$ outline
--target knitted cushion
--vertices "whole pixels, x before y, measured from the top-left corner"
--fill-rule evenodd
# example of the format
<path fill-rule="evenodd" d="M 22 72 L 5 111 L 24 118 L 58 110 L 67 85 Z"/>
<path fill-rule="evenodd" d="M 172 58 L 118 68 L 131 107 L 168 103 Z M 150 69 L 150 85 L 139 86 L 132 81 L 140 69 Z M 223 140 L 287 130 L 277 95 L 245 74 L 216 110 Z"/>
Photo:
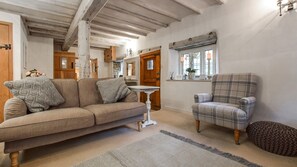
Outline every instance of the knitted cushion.
<path fill-rule="evenodd" d="M 263 121 L 259 121 L 252 124 L 247 127 L 247 131 L 248 137 L 254 144 L 263 149 L 272 153 L 273 153 L 286 156 L 297 156 L 297 129 L 278 123 L 274 122 Z"/>

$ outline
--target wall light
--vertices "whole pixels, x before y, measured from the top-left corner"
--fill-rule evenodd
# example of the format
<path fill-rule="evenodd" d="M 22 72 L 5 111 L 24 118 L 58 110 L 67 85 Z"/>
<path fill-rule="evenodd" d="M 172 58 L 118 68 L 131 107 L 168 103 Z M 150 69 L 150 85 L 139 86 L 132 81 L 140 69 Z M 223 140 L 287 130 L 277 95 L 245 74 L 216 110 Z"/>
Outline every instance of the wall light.
<path fill-rule="evenodd" d="M 290 11 L 294 9 L 294 4 L 297 3 L 297 0 L 277 0 L 277 4 L 279 7 L 280 12 L 280 16 L 282 16 L 282 8 L 287 7 L 287 11 Z"/>

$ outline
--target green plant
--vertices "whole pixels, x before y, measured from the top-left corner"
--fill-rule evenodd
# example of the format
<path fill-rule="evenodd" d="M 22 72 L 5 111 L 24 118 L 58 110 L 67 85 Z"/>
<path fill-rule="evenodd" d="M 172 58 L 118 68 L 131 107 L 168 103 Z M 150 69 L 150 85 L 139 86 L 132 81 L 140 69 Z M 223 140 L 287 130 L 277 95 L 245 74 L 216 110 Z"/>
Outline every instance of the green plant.
<path fill-rule="evenodd" d="M 189 73 L 195 73 L 196 71 L 196 69 L 188 68 L 185 70 Z"/>

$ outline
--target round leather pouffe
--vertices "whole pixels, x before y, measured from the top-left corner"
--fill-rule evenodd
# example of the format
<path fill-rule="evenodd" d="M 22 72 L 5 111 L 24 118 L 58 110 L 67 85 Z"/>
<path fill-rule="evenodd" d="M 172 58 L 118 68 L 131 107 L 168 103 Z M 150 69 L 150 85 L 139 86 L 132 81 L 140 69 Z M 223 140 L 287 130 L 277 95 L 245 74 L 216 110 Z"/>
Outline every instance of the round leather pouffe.
<path fill-rule="evenodd" d="M 278 123 L 274 122 L 262 121 L 257 122 L 253 123 L 247 127 L 247 133 L 248 137 L 254 144 L 263 149 L 272 153 L 273 153 L 286 156 L 297 156 L 297 129 Z"/>

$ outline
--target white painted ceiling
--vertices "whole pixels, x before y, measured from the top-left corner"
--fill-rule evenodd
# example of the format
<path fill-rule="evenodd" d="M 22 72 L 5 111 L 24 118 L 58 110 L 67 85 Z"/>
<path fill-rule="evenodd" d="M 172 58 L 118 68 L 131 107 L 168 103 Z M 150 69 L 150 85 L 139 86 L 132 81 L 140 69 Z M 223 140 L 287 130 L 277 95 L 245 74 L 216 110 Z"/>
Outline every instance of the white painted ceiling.
<path fill-rule="evenodd" d="M 95 18 L 91 22 L 91 46 L 96 48 L 103 49 L 112 46 L 119 46 L 124 44 L 131 39 L 137 39 L 141 36 L 145 36 L 149 33 L 154 32 L 158 29 L 167 27 L 173 22 L 180 22 L 184 17 L 195 14 L 203 14 L 203 10 L 214 5 L 220 5 L 224 3 L 224 0 L 109 0 Z M 0 0 L 0 10 L 21 15 L 28 34 L 35 36 L 47 37 L 54 38 L 55 43 L 64 43 L 66 35 L 74 17 L 80 5 L 83 0 Z M 77 45 L 76 40 L 72 45 Z"/>

